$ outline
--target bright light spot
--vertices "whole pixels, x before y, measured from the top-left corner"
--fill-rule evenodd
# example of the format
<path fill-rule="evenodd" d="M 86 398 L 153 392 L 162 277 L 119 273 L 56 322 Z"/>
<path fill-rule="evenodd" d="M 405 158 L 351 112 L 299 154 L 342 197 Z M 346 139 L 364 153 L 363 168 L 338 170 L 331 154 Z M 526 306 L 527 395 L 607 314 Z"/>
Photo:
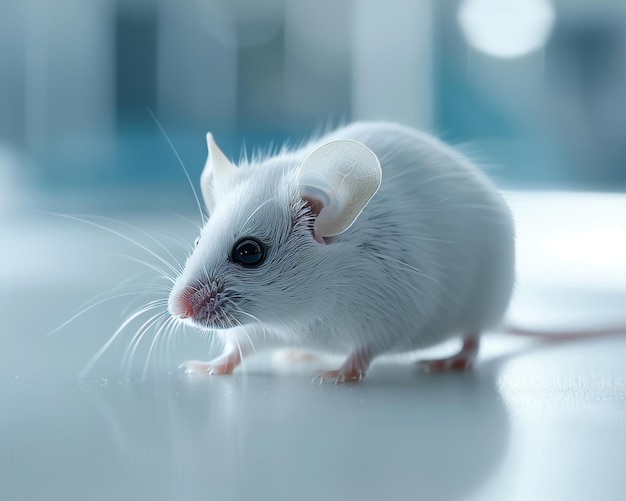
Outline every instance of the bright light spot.
<path fill-rule="evenodd" d="M 612 226 L 604 226 L 588 230 L 556 236 L 546 242 L 548 248 L 553 256 L 561 260 L 568 260 L 595 265 L 609 265 L 613 266 L 626 263 L 626 233 L 623 228 Z"/>
<path fill-rule="evenodd" d="M 523 56 L 540 48 L 545 44 L 554 23 L 555 13 L 550 0 L 463 0 L 458 12 L 458 21 L 467 42 L 477 49 L 494 57 L 511 58 Z"/>

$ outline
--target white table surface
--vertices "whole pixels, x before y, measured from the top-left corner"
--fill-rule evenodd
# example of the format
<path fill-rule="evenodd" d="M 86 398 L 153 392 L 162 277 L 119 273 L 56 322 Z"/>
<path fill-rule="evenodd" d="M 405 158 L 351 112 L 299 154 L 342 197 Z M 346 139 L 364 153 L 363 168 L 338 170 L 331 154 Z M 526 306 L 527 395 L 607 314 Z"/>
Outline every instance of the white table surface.
<path fill-rule="evenodd" d="M 129 373 L 119 370 L 123 354 L 139 324 L 122 334 L 83 380 L 76 375 L 129 313 L 123 311 L 132 299 L 126 296 L 96 306 L 50 337 L 45 335 L 78 311 L 80 305 L 143 269 L 141 265 L 114 254 L 121 253 L 154 262 L 149 255 L 116 236 L 78 222 L 40 215 L 4 218 L 0 234 L 0 500 L 90 500 L 293 499 L 558 500 L 626 500 L 626 335 L 550 345 L 499 333 L 486 335 L 476 370 L 462 374 L 417 374 L 406 360 L 385 360 L 375 364 L 362 385 L 310 385 L 310 376 L 319 366 L 333 364 L 333 360 L 295 364 L 279 354 L 259 356 L 231 377 L 187 377 L 175 369 L 185 358 L 206 358 L 209 344 L 190 331 L 156 347 L 142 379 L 151 334 L 140 344 Z M 510 193 L 508 197 L 518 220 L 519 280 L 509 319 L 519 325 L 542 329 L 626 325 L 626 195 L 603 195 Z M 151 232 L 180 257 L 185 251 L 161 233 L 192 243 L 196 230 L 186 220 L 169 215 L 148 218 L 120 217 Z M 154 250 L 163 253 L 152 240 L 123 225 L 98 221 L 146 243 Z M 147 283 L 155 276 L 149 272 L 134 281 Z"/>

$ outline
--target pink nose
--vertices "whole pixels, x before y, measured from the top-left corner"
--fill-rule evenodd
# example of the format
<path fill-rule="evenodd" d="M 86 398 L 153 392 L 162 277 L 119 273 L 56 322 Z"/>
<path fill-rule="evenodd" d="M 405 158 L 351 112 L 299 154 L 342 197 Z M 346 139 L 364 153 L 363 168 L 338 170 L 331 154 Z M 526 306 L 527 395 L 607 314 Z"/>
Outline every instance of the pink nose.
<path fill-rule="evenodd" d="M 172 306 L 172 313 L 173 315 L 183 319 L 193 317 L 195 313 L 194 303 L 191 299 L 192 291 L 188 289 L 175 299 Z"/>

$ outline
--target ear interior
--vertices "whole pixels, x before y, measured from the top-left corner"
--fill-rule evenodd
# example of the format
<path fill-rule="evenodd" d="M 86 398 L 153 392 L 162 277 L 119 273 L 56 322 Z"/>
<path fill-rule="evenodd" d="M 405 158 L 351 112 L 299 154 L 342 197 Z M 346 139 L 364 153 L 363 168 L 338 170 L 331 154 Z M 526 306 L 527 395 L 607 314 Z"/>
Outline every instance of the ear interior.
<path fill-rule="evenodd" d="M 299 175 L 300 196 L 307 201 L 316 217 L 314 225 L 314 233 L 316 240 L 323 242 L 323 238 L 341 234 L 350 227 L 378 190 L 382 179 L 382 172 L 378 158 L 369 148 L 359 142 L 350 140 L 341 140 L 328 143 L 318 148 L 305 159 L 300 168 Z"/>
<path fill-rule="evenodd" d="M 317 218 L 324 207 L 324 203 L 322 197 L 317 197 L 312 193 L 301 193 L 301 198 L 305 201 L 311 212 Z M 320 243 L 325 243 L 323 239 L 314 229 L 314 239 Z"/>

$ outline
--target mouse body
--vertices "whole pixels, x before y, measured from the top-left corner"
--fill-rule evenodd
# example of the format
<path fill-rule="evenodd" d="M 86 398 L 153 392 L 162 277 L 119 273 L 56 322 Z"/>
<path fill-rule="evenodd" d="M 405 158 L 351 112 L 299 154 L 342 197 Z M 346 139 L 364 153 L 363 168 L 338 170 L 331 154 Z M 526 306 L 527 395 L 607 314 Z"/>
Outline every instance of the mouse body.
<path fill-rule="evenodd" d="M 222 356 L 208 362 L 193 361 L 184 364 L 188 372 L 231 373 L 243 358 L 261 346 L 302 346 L 349 353 L 341 368 L 316 374 L 319 381 L 360 381 L 373 359 L 381 354 L 412 352 L 458 336 L 464 339 L 462 351 L 451 358 L 420 362 L 426 370 L 469 369 L 476 355 L 481 332 L 498 324 L 505 313 L 513 290 L 515 263 L 515 233 L 511 212 L 494 185 L 482 171 L 460 153 L 430 135 L 397 124 L 357 122 L 333 131 L 295 149 L 284 148 L 276 154 L 243 162 L 236 168 L 217 147 L 211 135 L 207 135 L 209 154 L 200 182 L 209 217 L 183 270 L 171 290 L 168 307 L 172 315 L 189 324 L 221 333 L 226 344 Z"/>

